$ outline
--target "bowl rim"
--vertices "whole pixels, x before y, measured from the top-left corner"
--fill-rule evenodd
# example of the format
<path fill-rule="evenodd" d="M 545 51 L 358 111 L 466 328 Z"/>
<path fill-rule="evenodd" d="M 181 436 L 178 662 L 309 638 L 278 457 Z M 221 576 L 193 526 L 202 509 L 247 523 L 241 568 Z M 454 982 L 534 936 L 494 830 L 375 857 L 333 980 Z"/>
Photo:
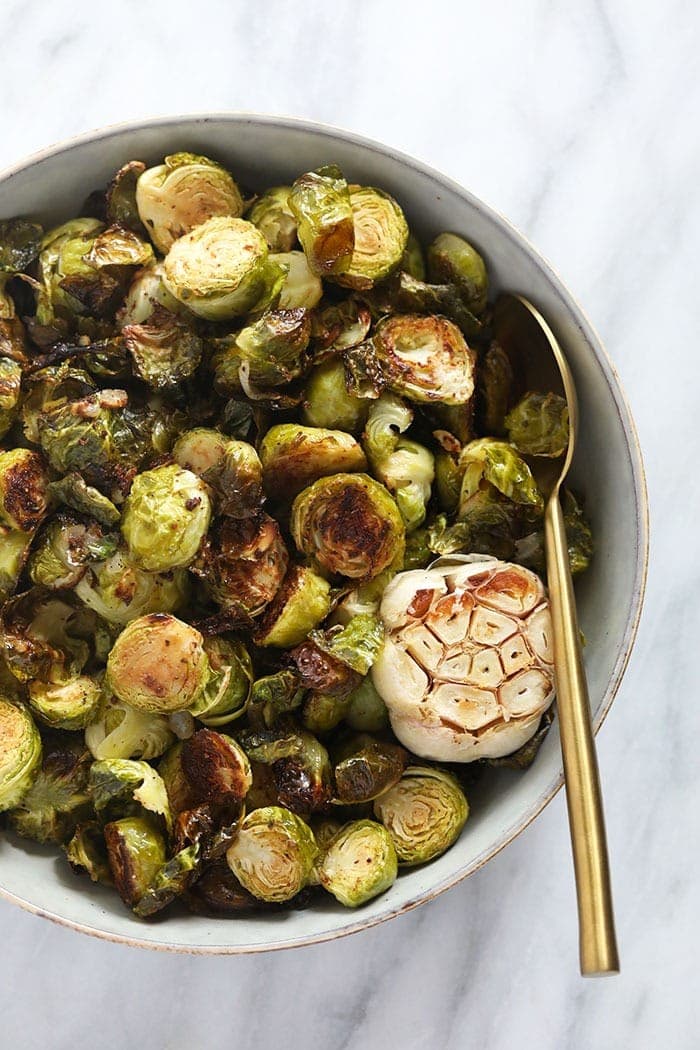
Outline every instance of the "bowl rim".
<path fill-rule="evenodd" d="M 0 170 L 0 183 L 8 182 L 55 155 L 68 153 L 83 146 L 151 127 L 203 125 L 220 121 L 264 125 L 281 129 L 313 132 L 333 140 L 340 139 L 399 162 L 463 198 L 506 229 L 524 248 L 558 293 L 596 357 L 616 407 L 625 437 L 635 492 L 636 540 L 633 598 L 608 686 L 594 717 L 592 730 L 597 734 L 616 695 L 630 659 L 638 631 L 646 589 L 649 555 L 649 511 L 648 492 L 642 453 L 629 402 L 616 369 L 596 329 L 549 261 L 505 215 L 454 180 L 408 153 L 338 126 L 298 117 L 232 110 L 149 116 L 106 125 L 57 141 Z M 407 901 L 369 918 L 360 918 L 340 928 L 258 944 L 219 945 L 197 945 L 151 940 L 107 931 L 46 910 L 0 886 L 0 897 L 35 915 L 71 929 L 107 941 L 151 950 L 194 955 L 235 955 L 250 954 L 318 944 L 360 932 L 390 920 L 434 899 L 476 872 L 526 829 L 557 794 L 565 781 L 561 770 L 513 825 L 502 831 L 494 844 L 445 879 Z"/>

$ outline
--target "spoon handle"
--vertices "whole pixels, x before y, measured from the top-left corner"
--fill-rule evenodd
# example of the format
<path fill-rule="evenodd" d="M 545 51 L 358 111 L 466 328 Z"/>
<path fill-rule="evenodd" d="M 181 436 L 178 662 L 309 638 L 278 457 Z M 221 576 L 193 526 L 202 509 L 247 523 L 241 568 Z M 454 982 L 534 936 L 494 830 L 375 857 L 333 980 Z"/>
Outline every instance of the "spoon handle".
<path fill-rule="evenodd" d="M 567 538 L 557 488 L 547 502 L 545 514 L 545 545 L 553 634 L 557 704 L 578 904 L 580 968 L 584 977 L 620 972 L 616 940 L 602 799 L 572 581 L 569 565 Z"/>

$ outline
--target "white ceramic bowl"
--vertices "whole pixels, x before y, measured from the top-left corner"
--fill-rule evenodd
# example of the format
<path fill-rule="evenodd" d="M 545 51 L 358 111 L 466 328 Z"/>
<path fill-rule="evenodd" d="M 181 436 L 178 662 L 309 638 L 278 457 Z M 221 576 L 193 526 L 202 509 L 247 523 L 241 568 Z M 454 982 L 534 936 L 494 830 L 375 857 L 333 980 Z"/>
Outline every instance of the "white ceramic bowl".
<path fill-rule="evenodd" d="M 45 150 L 0 175 L 0 218 L 26 213 L 52 224 L 75 215 L 90 191 L 104 185 L 119 166 L 133 158 L 156 164 L 165 154 L 184 149 L 211 155 L 225 163 L 245 186 L 266 186 L 289 182 L 302 171 L 336 161 L 350 180 L 382 187 L 394 195 L 405 210 L 411 227 L 425 240 L 446 229 L 466 235 L 485 255 L 494 288 L 522 292 L 540 308 L 564 346 L 574 371 L 580 402 L 582 425 L 573 479 L 585 494 L 597 544 L 595 559 L 577 588 L 581 625 L 587 640 L 585 658 L 596 729 L 600 726 L 619 686 L 633 643 L 642 605 L 647 555 L 647 508 L 643 467 L 634 425 L 615 371 L 592 327 L 560 280 L 532 246 L 503 218 L 452 181 L 395 150 L 334 129 L 297 120 L 238 114 L 160 118 L 99 130 Z M 437 861 L 402 874 L 390 891 L 357 911 L 346 910 L 329 899 L 307 910 L 229 921 L 182 915 L 151 925 L 132 918 L 115 894 L 74 876 L 57 853 L 9 837 L 0 843 L 0 894 L 30 910 L 90 934 L 146 947 L 206 953 L 240 953 L 313 943 L 363 929 L 417 906 L 474 872 L 510 841 L 543 809 L 563 782 L 556 722 L 532 767 L 522 775 L 499 771 L 472 798 L 472 814 L 458 843 Z"/>

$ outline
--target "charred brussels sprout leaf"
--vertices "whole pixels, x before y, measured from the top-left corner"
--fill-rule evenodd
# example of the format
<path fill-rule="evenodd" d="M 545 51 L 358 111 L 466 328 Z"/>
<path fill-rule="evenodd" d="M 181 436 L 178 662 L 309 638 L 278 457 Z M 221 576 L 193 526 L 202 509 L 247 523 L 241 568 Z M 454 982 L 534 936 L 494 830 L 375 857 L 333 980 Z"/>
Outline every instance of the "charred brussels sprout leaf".
<path fill-rule="evenodd" d="M 51 499 L 95 520 L 105 526 L 112 526 L 120 522 L 120 512 L 111 500 L 106 497 L 97 489 L 87 484 L 80 474 L 76 472 L 70 472 L 63 477 L 50 483 L 47 490 Z"/>
<path fill-rule="evenodd" d="M 330 360 L 313 369 L 306 383 L 303 413 L 305 422 L 313 427 L 335 429 L 355 434 L 361 430 L 366 420 L 368 406 L 367 401 L 354 396 L 347 389 L 344 363 L 340 360 Z"/>
<path fill-rule="evenodd" d="M 427 252 L 428 272 L 430 280 L 439 284 L 451 284 L 456 286 L 466 305 L 477 314 L 482 313 L 486 306 L 488 290 L 488 278 L 484 261 L 477 251 L 464 239 L 452 233 L 441 233 L 429 246 Z"/>
<path fill-rule="evenodd" d="M 258 519 L 235 521 L 226 518 L 207 537 L 199 557 L 192 567 L 192 571 L 203 578 L 212 597 L 224 610 L 240 616 L 244 621 L 261 613 L 277 593 L 287 570 L 288 555 L 278 524 L 265 514 Z"/>
<path fill-rule="evenodd" d="M 346 626 L 337 626 L 325 631 L 311 631 L 310 638 L 319 649 L 346 664 L 360 674 L 367 675 L 382 646 L 384 637 L 383 627 L 380 620 L 372 614 L 358 614 L 353 617 Z"/>
<path fill-rule="evenodd" d="M 592 534 L 589 524 L 573 493 L 569 490 L 565 490 L 562 502 L 568 544 L 569 560 L 572 574 L 579 574 L 588 568 L 594 549 Z"/>
<path fill-rule="evenodd" d="M 413 413 L 392 394 L 384 393 L 371 405 L 363 438 L 363 442 L 374 474 L 393 494 L 404 521 L 408 533 L 419 527 L 424 521 L 435 471 L 433 454 L 422 445 L 401 436 L 411 423 Z"/>
<path fill-rule="evenodd" d="M 0 356 L 0 438 L 4 437 L 12 425 L 17 414 L 20 397 L 22 370 L 19 362 Z"/>
<path fill-rule="evenodd" d="M 391 836 L 400 864 L 411 865 L 427 862 L 444 853 L 457 839 L 467 819 L 469 810 L 466 798 L 456 779 L 448 773 L 436 768 L 411 766 L 396 784 L 374 801 L 374 812 Z"/>
<path fill-rule="evenodd" d="M 325 807 L 331 798 L 331 767 L 327 750 L 311 733 L 301 730 L 286 733 L 282 728 L 245 733 L 241 738 L 241 743 L 253 761 L 271 766 L 274 777 L 277 797 L 280 803 L 294 812 L 305 814 Z"/>
<path fill-rule="evenodd" d="M 328 843 L 318 866 L 319 883 L 342 904 L 347 907 L 358 907 L 387 890 L 395 881 L 398 869 L 396 852 L 390 836 L 382 825 L 370 820 L 357 820 L 343 827 Z"/>
<path fill-rule="evenodd" d="M 42 843 L 49 842 L 64 843 L 73 835 L 79 822 L 90 817 L 91 804 L 87 789 L 88 774 L 91 757 L 82 746 L 57 740 L 46 743 L 41 767 L 19 806 L 11 811 L 8 816 L 9 824 L 18 835 Z"/>
<path fill-rule="evenodd" d="M 386 277 L 400 265 L 408 240 L 408 228 L 403 212 L 395 200 L 385 192 L 374 188 L 354 185 L 349 187 L 354 229 L 354 247 L 348 264 L 341 270 L 337 280 L 345 286 L 359 290 L 367 290 Z"/>
<path fill-rule="evenodd" d="M 181 754 L 182 769 L 197 802 L 206 803 L 221 802 L 225 800 L 239 802 L 243 801 L 252 783 L 250 764 L 245 752 L 230 736 L 208 729 L 201 729 L 185 742 Z"/>
<path fill-rule="evenodd" d="M 165 157 L 164 163 L 140 173 L 136 186 L 135 199 L 139 217 L 160 252 L 167 253 L 175 240 L 216 216 L 240 216 L 243 210 L 243 202 L 239 189 L 229 173 L 219 164 L 208 158 L 185 152 L 180 152 Z"/>
<path fill-rule="evenodd" d="M 265 901 L 280 902 L 290 900 L 309 882 L 318 851 L 313 835 L 307 824 L 296 815 L 283 808 L 271 806 L 252 811 L 245 817 L 237 837 L 226 856 L 230 869 L 243 886 L 257 898 Z"/>
<path fill-rule="evenodd" d="M 366 295 L 377 314 L 393 313 L 441 315 L 454 322 L 467 339 L 480 335 L 482 331 L 482 323 L 465 304 L 455 286 L 446 284 L 429 284 L 407 272 L 397 272 Z"/>
<path fill-rule="evenodd" d="M 248 393 L 251 388 L 268 388 L 283 385 L 300 376 L 303 369 L 304 355 L 310 339 L 310 320 L 304 308 L 287 310 L 271 310 L 233 336 L 214 340 L 215 353 L 212 360 L 216 389 L 224 395 L 242 391 Z"/>
<path fill-rule="evenodd" d="M 0 697 L 0 812 L 16 807 L 27 793 L 36 777 L 42 761 L 42 747 L 41 738 L 28 709 Z"/>
<path fill-rule="evenodd" d="M 180 302 L 198 316 L 211 321 L 225 320 L 267 306 L 280 289 L 285 277 L 285 269 L 269 259 L 267 245 L 263 236 L 251 223 L 239 218 L 215 217 L 199 225 L 173 243 L 165 259 L 163 277 L 166 288 Z"/>
<path fill-rule="evenodd" d="M 107 759 L 93 762 L 89 769 L 88 789 L 96 812 L 103 818 L 123 814 L 129 815 L 153 814 L 156 822 L 160 822 L 169 830 L 172 823 L 168 798 L 163 779 L 146 761 Z"/>
<path fill-rule="evenodd" d="M 463 450 L 460 457 L 460 468 L 463 473 L 459 513 L 461 518 L 467 501 L 476 494 L 482 481 L 486 481 L 508 499 L 517 504 L 528 505 L 540 510 L 543 506 L 543 500 L 530 470 L 513 445 L 490 438 L 483 438 L 469 443 Z"/>
<path fill-rule="evenodd" d="M 366 734 L 361 734 L 342 744 L 333 772 L 336 790 L 335 801 L 341 804 L 353 804 L 371 801 L 393 786 L 401 777 L 407 761 L 407 753 L 401 746 L 380 741 Z"/>
<path fill-rule="evenodd" d="M 290 648 L 302 642 L 309 632 L 326 618 L 330 610 L 330 586 L 325 579 L 308 567 L 294 565 L 290 567 L 275 597 L 265 611 L 254 636 L 257 645 L 267 647 Z"/>
<path fill-rule="evenodd" d="M 172 387 L 193 375 L 201 361 L 202 353 L 202 341 L 184 321 L 163 307 L 157 307 L 146 323 L 126 325 L 122 330 L 122 336 L 131 357 L 135 374 L 153 388 L 158 389 Z"/>
<path fill-rule="evenodd" d="M 371 312 L 365 303 L 358 298 L 353 297 L 319 307 L 312 315 L 312 346 L 316 360 L 324 360 L 328 357 L 357 346 L 365 340 L 370 330 L 372 318 Z"/>
<path fill-rule="evenodd" d="M 78 824 L 73 835 L 64 847 L 67 859 L 71 867 L 76 874 L 86 873 L 90 878 L 92 882 L 112 885 L 112 877 L 108 861 L 106 844 L 102 828 L 98 822 L 89 820 Z"/>
<path fill-rule="evenodd" d="M 505 427 L 508 433 L 509 440 L 522 454 L 537 456 L 556 457 L 563 454 L 569 443 L 569 418 L 568 407 L 565 399 L 552 393 L 544 394 L 536 392 L 529 392 L 518 402 L 505 418 Z"/>
<path fill-rule="evenodd" d="M 293 504 L 291 522 L 292 535 L 300 551 L 315 560 L 328 571 L 356 579 L 371 579 L 390 565 L 402 563 L 405 544 L 405 532 L 402 519 L 395 502 L 385 488 L 365 474 L 337 474 L 331 477 L 320 479 L 299 494 Z"/>
<path fill-rule="evenodd" d="M 154 613 L 132 620 L 117 638 L 107 660 L 107 683 L 120 701 L 142 711 L 160 713 L 187 710 L 193 706 L 211 680 L 211 669 L 203 644 L 202 635 L 194 628 L 173 616 L 165 613 Z"/>
<path fill-rule="evenodd" d="M 297 234 L 305 253 L 312 272 L 322 276 L 342 272 L 349 265 L 355 243 L 355 233 L 353 212 L 347 183 L 339 169 L 333 164 L 300 176 L 292 186 L 289 203 L 298 225 Z"/>
<path fill-rule="evenodd" d="M 38 256 L 42 241 L 43 231 L 41 226 L 26 219 L 19 218 L 0 221 L 0 273 L 14 274 L 26 269 Z"/>
<path fill-rule="evenodd" d="M 110 183 L 105 194 L 105 201 L 106 217 L 109 223 L 118 225 L 142 234 L 144 228 L 139 215 L 136 200 L 136 188 L 138 179 L 145 170 L 145 165 L 140 161 L 130 161 L 119 169 Z"/>
<path fill-rule="evenodd" d="M 206 487 L 196 475 L 175 465 L 168 465 L 144 472 L 136 477 L 125 505 L 122 520 L 122 532 L 127 543 L 131 557 L 138 566 L 150 572 L 166 571 L 189 565 L 194 559 L 208 530 L 211 514 L 211 506 Z"/>
<path fill-rule="evenodd" d="M 91 654 L 90 640 L 95 645 L 98 641 L 98 626 L 95 615 L 80 606 L 70 593 L 64 592 L 58 597 L 41 588 L 35 588 L 5 601 L 0 618 L 0 637 L 7 666 L 18 680 L 24 682 L 64 683 L 79 674 L 85 666 Z"/>
<path fill-rule="evenodd" d="M 477 388 L 477 420 L 482 432 L 489 435 L 502 436 L 505 432 L 505 417 L 510 405 L 514 379 L 513 370 L 508 356 L 499 344 L 493 341 L 484 353 L 479 365 Z"/>
<path fill-rule="evenodd" d="M 290 668 L 285 668 L 275 673 L 258 678 L 252 685 L 250 701 L 250 723 L 270 727 L 276 723 L 280 715 L 298 708 L 301 704 L 304 693 L 300 686 L 300 676 Z"/>
<path fill-rule="evenodd" d="M 142 899 L 166 861 L 165 844 L 162 836 L 146 819 L 138 817 L 128 817 L 106 824 L 104 831 L 109 866 L 115 887 L 125 904 L 131 908 Z"/>
<path fill-rule="evenodd" d="M 11 528 L 27 532 L 33 531 L 47 512 L 47 490 L 49 479 L 43 459 L 39 453 L 23 448 L 19 448 L 0 453 L 0 521 Z"/>
<path fill-rule="evenodd" d="M 470 400 L 474 391 L 475 357 L 457 326 L 444 317 L 409 314 L 396 314 L 381 321 L 376 328 L 373 344 L 379 371 L 388 387 L 394 392 L 416 402 L 440 402 L 447 405 L 464 404 Z"/>
<path fill-rule="evenodd" d="M 277 186 L 267 190 L 254 202 L 247 215 L 248 220 L 259 229 L 265 238 L 271 252 L 290 252 L 296 243 L 297 231 L 297 221 L 290 205 L 291 186 Z"/>
<path fill-rule="evenodd" d="M 199 857 L 199 846 L 193 845 L 180 850 L 157 871 L 146 891 L 133 906 L 134 913 L 141 918 L 147 918 L 159 912 L 183 894 L 197 874 Z"/>
<path fill-rule="evenodd" d="M 363 450 L 356 440 L 350 435 L 341 431 L 327 430 L 315 427 L 303 427 L 296 424 L 280 424 L 271 428 L 263 440 L 260 451 L 265 489 L 272 498 L 287 500 L 292 498 L 313 481 L 331 475 L 365 470 L 367 465 Z"/>

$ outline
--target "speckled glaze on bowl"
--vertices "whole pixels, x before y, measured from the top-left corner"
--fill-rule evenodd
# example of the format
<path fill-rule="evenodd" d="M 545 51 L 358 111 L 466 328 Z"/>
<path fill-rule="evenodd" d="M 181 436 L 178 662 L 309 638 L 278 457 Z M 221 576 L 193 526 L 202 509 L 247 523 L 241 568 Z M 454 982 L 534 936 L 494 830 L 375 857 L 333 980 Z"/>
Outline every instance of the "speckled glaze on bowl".
<path fill-rule="evenodd" d="M 288 182 L 301 172 L 328 162 L 338 162 L 349 180 L 383 187 L 401 202 L 412 228 L 424 239 L 448 229 L 469 237 L 486 257 L 494 288 L 521 292 L 539 307 L 562 343 L 574 371 L 580 402 L 582 425 L 572 479 L 584 493 L 598 546 L 594 562 L 577 589 L 581 625 L 587 639 L 585 658 L 596 730 L 601 724 L 616 693 L 632 649 L 642 605 L 648 549 L 647 499 L 641 455 L 631 415 L 614 369 L 592 327 L 573 298 L 538 252 L 503 218 L 451 180 L 395 150 L 339 130 L 299 120 L 244 114 L 216 114 L 160 118 L 102 129 L 52 147 L 0 174 L 0 218 L 26 213 L 51 224 L 75 215 L 82 201 L 129 159 L 158 163 L 164 154 L 183 149 L 211 155 L 225 163 L 244 186 L 266 186 Z M 354 912 L 330 900 L 307 910 L 227 921 L 177 914 L 153 926 L 131 917 L 114 893 L 75 877 L 55 851 L 8 837 L 0 841 L 0 894 L 28 910 L 89 934 L 137 946 L 174 951 L 229 954 L 277 949 L 323 941 L 364 929 L 420 905 L 480 868 L 534 819 L 563 783 L 556 722 L 531 769 L 521 776 L 499 771 L 472 799 L 472 814 L 458 843 L 432 864 L 406 872 L 385 895 Z"/>

